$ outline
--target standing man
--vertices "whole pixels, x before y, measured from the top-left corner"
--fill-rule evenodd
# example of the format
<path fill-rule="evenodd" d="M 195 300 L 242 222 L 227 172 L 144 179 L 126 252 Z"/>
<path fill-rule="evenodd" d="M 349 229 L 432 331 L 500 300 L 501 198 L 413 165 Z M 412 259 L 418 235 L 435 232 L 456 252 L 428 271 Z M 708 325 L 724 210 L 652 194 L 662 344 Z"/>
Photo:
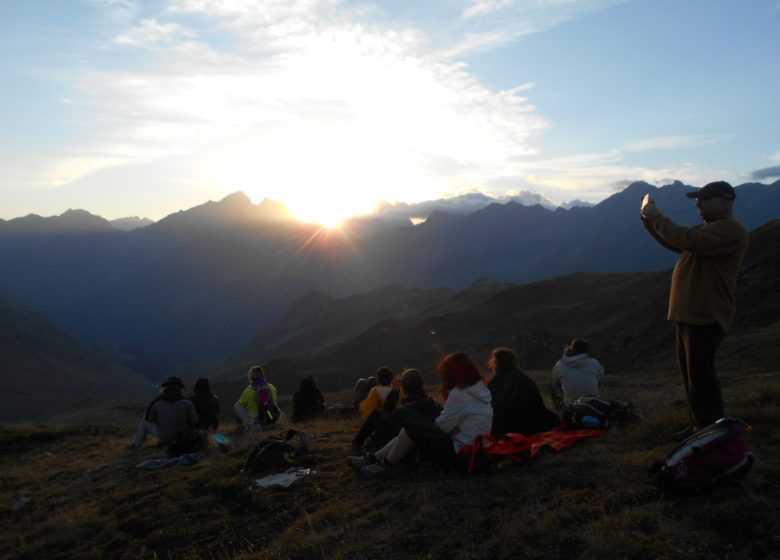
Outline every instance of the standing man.
<path fill-rule="evenodd" d="M 677 361 L 685 386 L 691 419 L 691 425 L 673 436 L 678 440 L 684 439 L 700 428 L 710 424 L 723 416 L 723 404 L 719 381 L 715 369 L 715 358 L 718 347 L 735 314 L 734 298 L 739 270 L 748 242 L 748 230 L 731 214 L 736 192 L 728 182 L 719 181 L 708 184 L 697 191 L 685 194 L 694 199 L 704 223 L 690 228 L 679 226 L 662 214 L 647 194 L 640 209 L 643 224 L 656 241 L 666 248 L 681 254 L 673 270 L 668 315 L 668 320 L 676 322 Z"/>

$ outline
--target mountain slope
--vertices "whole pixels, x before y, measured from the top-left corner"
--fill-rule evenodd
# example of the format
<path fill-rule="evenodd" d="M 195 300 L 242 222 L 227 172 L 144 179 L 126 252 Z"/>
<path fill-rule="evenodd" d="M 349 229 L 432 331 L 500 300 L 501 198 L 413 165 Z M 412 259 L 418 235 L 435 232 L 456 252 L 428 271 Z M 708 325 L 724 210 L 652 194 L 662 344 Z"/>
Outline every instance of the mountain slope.
<path fill-rule="evenodd" d="M 610 274 L 579 273 L 520 286 L 484 285 L 477 296 L 461 293 L 413 316 L 387 319 L 376 323 L 353 338 L 317 344 L 318 351 L 300 353 L 273 360 L 267 364 L 268 373 L 284 391 L 293 391 L 303 375 L 316 375 L 325 389 L 347 388 L 357 377 L 368 375 L 380 365 L 388 365 L 399 370 L 406 367 L 419 367 L 433 380 L 430 370 L 439 358 L 449 352 L 464 350 L 476 360 L 484 363 L 491 348 L 504 345 L 515 349 L 524 369 L 548 369 L 559 358 L 562 346 L 575 336 L 590 338 L 592 351 L 612 374 L 651 367 L 673 368 L 673 326 L 665 320 L 671 271 L 646 273 Z M 721 351 L 721 359 L 746 371 L 768 370 L 776 361 L 775 350 L 780 340 L 780 221 L 774 221 L 752 233 L 737 293 L 738 315 Z"/>
<path fill-rule="evenodd" d="M 5 296 L 0 294 L 0 391 L 0 421 L 41 418 L 52 415 L 90 396 L 133 397 L 147 392 L 146 385 L 134 374 L 114 367 L 87 349 L 46 317 Z"/>

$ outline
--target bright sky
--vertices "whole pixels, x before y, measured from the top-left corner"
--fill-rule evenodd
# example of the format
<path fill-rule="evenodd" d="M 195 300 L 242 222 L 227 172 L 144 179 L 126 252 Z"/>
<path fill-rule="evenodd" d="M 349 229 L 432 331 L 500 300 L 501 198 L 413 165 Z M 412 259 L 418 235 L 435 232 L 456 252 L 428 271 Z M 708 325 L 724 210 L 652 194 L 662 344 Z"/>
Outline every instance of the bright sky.
<path fill-rule="evenodd" d="M 326 222 L 369 210 L 380 200 L 415 202 L 474 191 L 497 196 L 531 190 L 558 202 L 578 199 L 597 202 L 638 178 L 660 185 L 675 178 L 696 186 L 714 180 L 771 182 L 780 176 L 780 0 L 1 0 L 0 19 L 0 218 L 58 214 L 69 208 L 82 208 L 110 219 L 137 214 L 154 219 L 242 189 L 257 203 L 265 197 L 286 202 L 297 217 Z"/>

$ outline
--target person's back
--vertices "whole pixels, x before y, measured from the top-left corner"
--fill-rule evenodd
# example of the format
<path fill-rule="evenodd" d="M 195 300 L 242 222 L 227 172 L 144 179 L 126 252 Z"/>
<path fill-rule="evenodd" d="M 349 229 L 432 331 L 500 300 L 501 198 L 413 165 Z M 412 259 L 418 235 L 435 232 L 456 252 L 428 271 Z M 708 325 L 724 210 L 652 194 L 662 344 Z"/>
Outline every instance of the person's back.
<path fill-rule="evenodd" d="M 492 434 L 517 433 L 529 435 L 554 429 L 560 424 L 559 416 L 546 408 L 540 393 L 534 381 L 519 369 L 516 356 L 509 348 L 499 348 L 492 351 L 490 363 L 495 375 L 488 384 L 492 397 L 493 415 Z"/>
<path fill-rule="evenodd" d="M 175 384 L 168 384 L 161 395 L 152 403 L 147 414 L 147 420 L 155 424 L 158 430 L 158 436 L 160 443 L 169 444 L 179 441 L 187 437 L 192 429 L 198 425 L 198 418 L 193 403 L 182 394 L 181 387 Z"/>
<path fill-rule="evenodd" d="M 377 379 L 379 384 L 371 389 L 368 393 L 367 397 L 359 404 L 359 411 L 362 418 L 366 419 L 374 410 L 381 409 L 392 388 L 391 384 L 394 376 L 392 371 L 388 368 L 380 368 L 377 372 Z"/>
<path fill-rule="evenodd" d="M 292 422 L 298 422 L 308 420 L 321 415 L 325 411 L 324 399 L 320 391 L 317 387 L 316 380 L 310 376 L 302 380 L 298 391 L 293 397 L 293 407 Z"/>
<path fill-rule="evenodd" d="M 575 339 L 565 348 L 564 355 L 555 365 L 552 371 L 552 388 L 554 397 L 560 398 L 563 405 L 568 405 L 579 397 L 588 396 L 600 396 L 598 384 L 599 379 L 604 372 L 603 366 L 595 359 L 587 355 L 588 347 L 587 342 L 581 339 Z"/>
<path fill-rule="evenodd" d="M 216 432 L 218 428 L 219 424 L 220 403 L 216 395 L 211 392 L 210 383 L 206 378 L 200 378 L 196 383 L 193 389 L 193 394 L 190 400 L 192 401 L 198 416 L 198 427 L 208 430 Z"/>

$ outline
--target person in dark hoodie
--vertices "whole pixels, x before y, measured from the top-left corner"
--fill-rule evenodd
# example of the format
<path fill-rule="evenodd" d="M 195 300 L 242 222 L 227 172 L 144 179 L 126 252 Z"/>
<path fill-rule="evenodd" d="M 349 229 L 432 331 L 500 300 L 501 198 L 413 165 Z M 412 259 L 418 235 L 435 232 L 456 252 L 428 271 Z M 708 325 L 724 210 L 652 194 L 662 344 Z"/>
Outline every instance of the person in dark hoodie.
<path fill-rule="evenodd" d="M 376 447 L 382 447 L 398 434 L 406 421 L 413 417 L 431 422 L 439 415 L 442 408 L 425 393 L 424 381 L 419 371 L 414 369 L 407 369 L 401 376 L 398 383 L 393 382 L 393 388 L 385 401 L 383 410 L 374 410 L 364 422 L 360 430 L 352 442 L 352 455 L 362 455 L 364 443 L 371 438 Z M 401 390 L 406 397 L 402 404 L 398 406 Z"/>
<path fill-rule="evenodd" d="M 215 432 L 217 431 L 219 424 L 220 403 L 217 396 L 211 392 L 209 380 L 205 378 L 201 378 L 196 381 L 193 390 L 193 395 L 190 400 L 193 402 L 199 420 L 198 427 L 208 431 Z"/>
<path fill-rule="evenodd" d="M 167 445 L 171 448 L 179 445 L 189 439 L 192 431 L 198 424 L 198 417 L 193 403 L 183 395 L 185 385 L 179 377 L 171 377 L 162 384 L 163 389 L 161 394 L 150 403 L 139 425 L 134 438 L 133 447 L 138 448 L 143 445 L 149 432 L 156 436 L 160 444 Z"/>
<path fill-rule="evenodd" d="M 516 433 L 528 435 L 551 430 L 560 425 L 560 419 L 555 413 L 547 409 L 536 385 L 533 380 L 519 369 L 517 357 L 510 348 L 497 348 L 492 351 L 489 363 L 493 376 L 488 385 L 492 398 L 493 413 L 492 434 Z"/>
<path fill-rule="evenodd" d="M 312 376 L 308 376 L 300 381 L 299 391 L 294 394 L 293 399 L 293 403 L 292 422 L 299 422 L 308 420 L 322 415 L 325 409 L 324 397 L 318 388 L 316 380 Z"/>

